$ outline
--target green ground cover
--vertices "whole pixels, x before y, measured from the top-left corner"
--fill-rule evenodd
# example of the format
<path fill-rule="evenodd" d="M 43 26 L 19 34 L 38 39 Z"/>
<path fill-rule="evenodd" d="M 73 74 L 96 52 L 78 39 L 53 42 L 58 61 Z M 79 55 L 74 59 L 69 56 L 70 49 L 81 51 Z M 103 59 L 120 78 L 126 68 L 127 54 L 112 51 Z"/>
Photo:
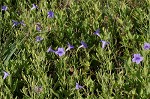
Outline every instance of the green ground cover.
<path fill-rule="evenodd" d="M 150 0 L 1 0 L 0 3 L 1 7 L 0 20 L 0 91 L 0 99 L 128 99 L 146 99 L 150 98 Z"/>

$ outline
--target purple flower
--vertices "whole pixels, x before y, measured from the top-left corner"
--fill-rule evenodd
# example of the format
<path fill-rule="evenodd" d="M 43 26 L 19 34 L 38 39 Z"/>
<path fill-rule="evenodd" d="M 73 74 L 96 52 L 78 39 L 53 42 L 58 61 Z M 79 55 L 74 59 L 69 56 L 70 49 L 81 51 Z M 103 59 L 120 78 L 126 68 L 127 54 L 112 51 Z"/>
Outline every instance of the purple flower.
<path fill-rule="evenodd" d="M 36 41 L 38 42 L 43 40 L 44 39 L 39 36 L 36 36 Z"/>
<path fill-rule="evenodd" d="M 13 25 L 12 27 L 14 27 L 20 24 L 20 22 L 13 20 L 12 19 Z"/>
<path fill-rule="evenodd" d="M 37 23 L 36 25 L 36 29 L 37 31 L 41 31 L 41 27 L 40 23 Z"/>
<path fill-rule="evenodd" d="M 2 11 L 6 11 L 7 10 L 7 6 L 2 6 L 2 9 L 1 7 Z"/>
<path fill-rule="evenodd" d="M 38 6 L 34 4 L 32 4 L 32 6 L 31 10 L 38 8 Z"/>
<path fill-rule="evenodd" d="M 82 48 L 87 48 L 88 47 L 86 43 L 82 41 L 81 42 L 81 46 L 80 44 L 79 48 L 84 47 Z"/>
<path fill-rule="evenodd" d="M 68 48 L 65 50 L 67 51 L 74 48 L 74 46 L 69 43 L 68 44 Z"/>
<path fill-rule="evenodd" d="M 65 53 L 65 52 L 64 48 L 58 48 L 57 52 L 56 50 L 55 53 L 56 54 L 60 56 L 60 57 L 64 55 Z"/>
<path fill-rule="evenodd" d="M 50 46 L 47 51 L 48 52 L 55 52 Z"/>
<path fill-rule="evenodd" d="M 150 43 L 144 43 L 144 48 L 145 50 L 149 50 L 150 48 Z"/>
<path fill-rule="evenodd" d="M 134 56 L 132 60 L 132 62 L 136 62 L 136 64 L 139 64 L 143 59 L 143 57 L 139 54 L 134 54 Z"/>
<path fill-rule="evenodd" d="M 78 84 L 80 83 L 76 83 L 76 85 L 75 89 L 77 89 L 77 90 L 81 88 L 82 88 L 84 87 Z"/>
<path fill-rule="evenodd" d="M 40 27 L 36 25 L 36 29 L 37 31 L 41 31 L 41 27 Z"/>
<path fill-rule="evenodd" d="M 95 35 L 100 36 L 99 31 L 100 33 L 100 29 L 97 29 L 94 33 Z"/>
<path fill-rule="evenodd" d="M 54 16 L 54 12 L 50 11 L 48 13 L 48 17 L 51 18 L 55 17 Z"/>
<path fill-rule="evenodd" d="M 107 44 L 108 44 L 110 43 L 103 40 L 99 41 L 102 42 L 102 48 L 104 49 Z"/>
<path fill-rule="evenodd" d="M 24 26 L 25 26 L 25 23 L 22 21 L 20 22 L 13 20 L 12 19 L 13 25 L 12 27 L 14 27 L 20 24 Z"/>
<path fill-rule="evenodd" d="M 9 73 L 5 72 L 4 70 L 3 72 L 4 74 L 3 79 L 6 79 L 7 76 L 9 76 Z"/>

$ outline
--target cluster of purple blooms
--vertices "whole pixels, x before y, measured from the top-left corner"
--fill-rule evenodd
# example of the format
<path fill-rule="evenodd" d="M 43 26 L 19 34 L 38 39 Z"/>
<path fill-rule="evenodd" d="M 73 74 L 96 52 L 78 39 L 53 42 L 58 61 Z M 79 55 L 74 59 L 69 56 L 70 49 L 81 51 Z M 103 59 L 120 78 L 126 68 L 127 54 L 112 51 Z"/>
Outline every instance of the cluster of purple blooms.
<path fill-rule="evenodd" d="M 142 60 L 143 62 L 143 57 L 139 54 L 134 54 L 133 57 L 132 62 L 136 62 L 134 63 L 139 64 Z M 144 50 L 150 50 L 150 43 L 144 43 L 144 47 L 143 45 Z"/>
<path fill-rule="evenodd" d="M 50 46 L 47 51 L 48 52 L 53 52 L 59 56 L 61 57 L 61 56 L 65 55 L 65 52 L 70 50 L 74 48 L 74 46 L 69 43 L 68 42 L 68 46 L 66 50 L 64 48 L 60 48 L 60 46 L 55 52 Z M 84 47 L 82 48 L 87 48 L 87 44 L 85 42 L 81 41 L 81 46 L 80 44 L 79 48 Z"/>
<path fill-rule="evenodd" d="M 69 43 L 68 42 L 68 46 L 66 50 L 63 48 L 59 47 L 56 51 L 54 50 L 50 47 L 48 48 L 47 52 L 52 52 L 61 57 L 61 56 L 65 55 L 65 52 L 70 50 L 74 48 L 74 46 Z M 132 60 L 132 62 L 136 62 L 134 63 L 139 64 L 143 59 L 143 57 L 139 54 L 134 54 Z M 13 28 L 14 27 L 20 24 L 24 26 L 25 26 L 24 22 L 23 21 L 19 22 L 14 20 L 12 20 L 13 24 Z M 86 48 L 88 47 L 86 43 L 83 41 L 81 41 L 81 45 L 77 48 Z M 102 42 L 102 48 L 104 49 L 106 45 L 110 44 L 109 43 L 109 42 L 103 40 L 99 41 Z M 144 43 L 144 50 L 150 50 L 150 43 Z M 54 12 L 52 11 L 48 11 L 48 18 L 53 18 L 54 16 Z M 36 41 L 39 42 L 43 40 L 43 38 L 39 36 L 36 36 Z M 10 75 L 10 74 L 4 71 L 3 72 L 4 74 L 3 79 L 7 79 L 5 78 Z M 36 26 L 36 30 L 39 31 L 41 31 L 41 27 L 40 24 L 37 24 Z M 96 35 L 100 37 L 100 33 L 99 35 L 100 29 L 98 29 L 93 33 Z M 38 7 L 37 5 L 33 4 L 32 5 L 31 11 L 32 10 L 37 9 Z M 79 89 L 84 87 L 78 84 L 80 83 L 76 83 L 76 87 L 74 88 Z M 2 6 L 1 9 L 3 11 L 5 11 L 9 8 L 6 6 Z"/>
<path fill-rule="evenodd" d="M 63 48 L 59 47 L 56 51 L 54 50 L 50 47 L 48 48 L 47 52 L 53 52 L 59 56 L 61 57 L 61 56 L 65 55 L 65 52 L 70 50 L 74 48 L 74 46 L 69 43 L 68 42 L 68 46 L 66 50 Z M 81 45 L 77 48 L 87 48 L 88 47 L 87 44 L 83 41 L 81 41 Z M 99 41 L 102 42 L 102 48 L 104 49 L 107 44 L 108 44 L 110 43 L 103 40 Z M 36 36 L 36 41 L 38 42 L 43 40 L 43 38 L 39 36 Z M 99 34 L 98 32 L 97 34 Z"/>

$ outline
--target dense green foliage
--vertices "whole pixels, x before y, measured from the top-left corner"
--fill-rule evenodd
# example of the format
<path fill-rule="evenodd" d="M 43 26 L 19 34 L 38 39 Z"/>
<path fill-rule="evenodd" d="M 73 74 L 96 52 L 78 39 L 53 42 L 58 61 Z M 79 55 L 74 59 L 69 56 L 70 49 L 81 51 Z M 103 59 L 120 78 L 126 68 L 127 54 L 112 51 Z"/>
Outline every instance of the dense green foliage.
<path fill-rule="evenodd" d="M 84 98 L 91 99 L 124 99 L 128 98 L 135 99 L 146 99 L 150 98 L 150 50 L 145 50 L 143 47 L 145 42 L 150 43 L 150 0 L 1 0 L 0 8 L 5 5 L 9 8 L 5 11 L 1 10 L 0 17 L 0 71 L 0 99 L 58 99 L 80 99 Z M 56 50 L 61 47 L 66 49 L 68 42 L 74 46 L 74 49 L 69 50 L 61 57 L 52 52 L 46 52 L 51 45 L 52 49 Z M 144 59 L 138 64 L 132 61 L 133 55 L 136 54 L 140 54 Z M 87 43 L 88 48 L 79 48 L 81 40 Z M 25 25 L 20 24 L 14 27 L 12 19 L 19 22 L 23 21 Z M 49 18 L 47 14 L 49 10 L 54 12 L 54 18 Z M 109 42 L 105 48 L 102 48 L 102 42 L 99 40 L 104 40 Z M 100 37 L 93 33 L 99 28 L 100 30 Z M 39 8 L 31 10 L 32 4 L 36 4 Z M 38 42 L 36 40 L 37 35 L 43 38 L 43 40 Z M 36 30 L 37 23 L 41 25 L 41 31 Z M 4 80 L 3 78 L 5 70 L 9 74 Z M 84 87 L 76 90 L 76 83 Z"/>

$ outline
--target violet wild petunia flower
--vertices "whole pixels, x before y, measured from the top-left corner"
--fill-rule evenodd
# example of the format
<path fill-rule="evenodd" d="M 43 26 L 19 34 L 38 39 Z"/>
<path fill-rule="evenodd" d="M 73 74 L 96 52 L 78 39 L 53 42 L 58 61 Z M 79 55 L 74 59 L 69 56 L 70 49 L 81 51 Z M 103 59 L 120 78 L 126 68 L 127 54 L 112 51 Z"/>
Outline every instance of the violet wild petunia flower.
<path fill-rule="evenodd" d="M 37 31 L 41 31 L 41 28 L 40 27 L 36 25 L 36 29 Z"/>
<path fill-rule="evenodd" d="M 95 35 L 100 36 L 99 31 L 100 33 L 100 29 L 97 29 L 94 33 Z"/>
<path fill-rule="evenodd" d="M 31 10 L 38 8 L 39 7 L 35 4 L 32 4 L 32 6 Z"/>
<path fill-rule="evenodd" d="M 6 79 L 7 76 L 9 76 L 9 73 L 5 72 L 4 70 L 3 72 L 4 74 L 3 79 Z"/>
<path fill-rule="evenodd" d="M 80 44 L 79 48 L 84 47 L 82 48 L 87 48 L 88 47 L 86 43 L 82 41 L 81 42 L 81 46 Z"/>
<path fill-rule="evenodd" d="M 76 83 L 76 85 L 75 89 L 77 89 L 77 90 L 81 88 L 82 88 L 84 87 L 78 84 L 80 83 Z"/>
<path fill-rule="evenodd" d="M 55 17 L 54 16 L 54 12 L 50 11 L 48 13 L 48 17 L 51 18 Z"/>
<path fill-rule="evenodd" d="M 149 50 L 150 48 L 150 43 L 144 43 L 144 48 L 145 50 Z"/>
<path fill-rule="evenodd" d="M 13 20 L 12 19 L 13 25 L 12 27 L 14 27 L 20 24 L 20 22 Z"/>
<path fill-rule="evenodd" d="M 43 38 L 39 36 L 36 36 L 36 41 L 38 42 L 43 40 Z"/>
<path fill-rule="evenodd" d="M 48 52 L 55 52 L 50 46 L 47 51 Z"/>
<path fill-rule="evenodd" d="M 21 24 L 21 25 L 25 26 L 26 24 L 22 21 L 20 22 L 13 20 L 12 19 L 13 25 L 12 27 L 14 27 Z"/>
<path fill-rule="evenodd" d="M 109 44 L 109 42 L 103 40 L 99 41 L 102 42 L 102 48 L 104 49 L 107 44 Z"/>
<path fill-rule="evenodd" d="M 69 43 L 68 44 L 68 48 L 65 50 L 67 51 L 74 48 L 74 46 Z"/>
<path fill-rule="evenodd" d="M 36 29 L 37 31 L 41 31 L 41 27 L 40 23 L 37 23 L 36 25 Z"/>
<path fill-rule="evenodd" d="M 143 57 L 139 54 L 134 54 L 134 58 L 133 56 L 132 62 L 136 62 L 134 63 L 139 64 L 143 59 Z"/>
<path fill-rule="evenodd" d="M 56 50 L 55 53 L 56 54 L 60 56 L 60 57 L 64 55 L 65 53 L 65 52 L 64 48 L 58 48 L 57 52 Z"/>
<path fill-rule="evenodd" d="M 7 6 L 2 6 L 2 9 L 1 7 L 2 11 L 6 11 L 7 10 Z"/>

